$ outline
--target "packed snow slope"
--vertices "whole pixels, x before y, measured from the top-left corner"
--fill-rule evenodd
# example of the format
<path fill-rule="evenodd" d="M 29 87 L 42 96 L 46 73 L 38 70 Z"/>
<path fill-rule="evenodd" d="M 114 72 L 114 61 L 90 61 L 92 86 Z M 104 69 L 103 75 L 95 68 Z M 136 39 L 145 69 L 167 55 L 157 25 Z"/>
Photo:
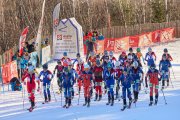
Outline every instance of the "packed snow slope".
<path fill-rule="evenodd" d="M 43 99 L 42 94 L 36 92 L 36 104 L 37 108 L 31 113 L 26 110 L 30 106 L 29 102 L 27 98 L 27 93 L 25 93 L 25 105 L 23 111 L 23 105 L 22 92 L 17 92 L 7 91 L 7 85 L 5 89 L 5 93 L 0 92 L 0 120 L 103 120 L 159 120 L 157 119 L 166 120 L 179 120 L 180 118 L 180 73 L 180 49 L 179 51 L 180 45 L 180 41 L 176 41 L 176 42 L 160 45 L 153 47 L 153 51 L 154 50 L 158 58 L 156 62 L 158 64 L 163 52 L 163 48 L 168 48 L 169 52 L 174 59 L 173 64 L 173 71 L 171 70 L 171 77 L 172 85 L 170 82 L 170 86 L 164 90 L 164 92 L 167 102 L 166 106 L 161 90 L 159 90 L 159 101 L 157 106 L 148 107 L 149 101 L 149 93 L 145 95 L 145 91 L 143 87 L 140 93 L 139 99 L 136 105 L 132 104 L 132 109 L 127 109 L 123 112 L 119 109 L 123 108 L 122 99 L 120 101 L 116 100 L 114 106 L 106 106 L 107 99 L 107 95 L 103 95 L 101 102 L 96 102 L 92 99 L 90 108 L 84 107 L 82 105 L 84 102 L 83 92 L 81 92 L 80 99 L 80 103 L 81 104 L 77 105 L 79 96 L 77 94 L 73 100 L 72 106 L 68 109 L 62 108 L 61 103 L 61 95 L 55 94 L 56 98 L 57 98 L 57 102 L 55 101 L 52 90 L 51 92 L 52 96 L 52 102 L 47 104 L 42 104 Z M 52 82 L 55 93 L 57 90 L 56 78 Z M 57 62 L 49 63 L 50 70 L 53 70 Z M 144 54 L 147 52 L 147 48 L 142 50 Z M 144 72 L 146 72 L 148 68 L 144 67 Z M 64 103 L 64 98 L 62 98 L 62 106 Z M 74 89 L 77 91 L 77 87 L 75 85 Z M 173 76 L 173 72 L 175 76 Z M 115 56 L 118 57 L 118 55 Z"/>

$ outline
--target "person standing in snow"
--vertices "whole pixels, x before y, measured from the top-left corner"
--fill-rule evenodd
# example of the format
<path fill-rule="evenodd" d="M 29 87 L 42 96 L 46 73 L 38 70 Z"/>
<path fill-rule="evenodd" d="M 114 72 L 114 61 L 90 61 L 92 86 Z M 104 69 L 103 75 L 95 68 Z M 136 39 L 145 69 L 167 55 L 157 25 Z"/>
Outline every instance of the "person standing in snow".
<path fill-rule="evenodd" d="M 105 105 L 109 105 L 109 103 L 112 107 L 114 104 L 114 91 L 115 79 L 115 75 L 112 64 L 109 62 L 108 61 L 107 68 L 109 68 L 105 71 L 104 75 L 104 79 L 106 83 L 107 90 L 108 94 L 108 103 Z"/>
<path fill-rule="evenodd" d="M 85 99 L 85 103 L 82 105 L 85 106 L 90 107 L 91 93 L 91 89 L 93 81 L 93 74 L 90 70 L 90 66 L 87 64 L 84 65 L 84 70 L 80 76 L 80 78 L 83 82 L 84 94 Z"/>
<path fill-rule="evenodd" d="M 150 67 L 153 63 L 154 64 L 155 64 L 156 58 L 156 56 L 154 52 L 153 52 L 151 47 L 148 48 L 148 53 L 146 53 L 145 60 L 146 62 L 147 60 L 147 64 L 150 69 Z"/>
<path fill-rule="evenodd" d="M 167 60 L 171 61 L 169 62 L 173 61 L 173 60 L 172 56 L 168 53 L 168 49 L 166 48 L 165 47 L 164 52 L 162 56 L 162 58 L 165 54 Z"/>
<path fill-rule="evenodd" d="M 120 81 L 122 86 L 122 90 L 123 104 L 123 108 L 120 110 L 124 111 L 127 107 L 126 96 L 127 93 L 127 98 L 129 99 L 129 103 L 128 108 L 132 107 L 131 106 L 132 101 L 131 92 L 131 83 L 133 80 L 132 76 L 129 74 L 128 75 L 128 70 L 125 68 L 123 71 L 123 73 L 119 79 L 119 83 Z"/>
<path fill-rule="evenodd" d="M 84 70 L 84 63 L 82 59 L 81 58 L 79 53 L 77 53 L 76 57 L 77 57 L 75 61 L 73 63 L 74 65 L 77 61 L 76 67 L 76 71 L 78 76 L 80 76 Z M 77 78 L 78 92 L 79 95 L 81 90 L 82 84 L 82 80 L 81 80 Z"/>
<path fill-rule="evenodd" d="M 51 100 L 51 96 L 50 89 L 51 81 L 53 77 L 52 73 L 50 73 L 52 72 L 48 70 L 48 66 L 49 65 L 45 64 L 43 66 L 43 71 L 40 72 L 39 77 L 40 81 L 43 82 L 43 89 L 44 93 L 45 103 L 52 101 Z"/>
<path fill-rule="evenodd" d="M 37 75 L 35 74 L 34 70 L 34 66 L 30 65 L 29 67 L 28 65 L 28 72 L 27 73 L 23 75 L 22 79 L 23 83 L 26 79 L 27 81 L 27 87 L 28 97 L 31 104 L 31 107 L 29 109 L 30 112 L 34 109 L 35 105 L 35 96 L 36 82 L 38 83 L 38 90 L 37 91 L 41 90 L 40 89 L 40 82 Z"/>
<path fill-rule="evenodd" d="M 148 83 L 147 82 L 149 77 L 149 81 L 150 93 L 150 101 L 149 106 L 152 106 L 153 102 L 153 92 L 155 88 L 155 103 L 153 104 L 157 105 L 158 99 L 158 94 L 159 96 L 158 92 L 159 84 L 159 79 L 158 74 L 159 76 L 159 72 L 156 68 L 156 65 L 155 64 L 151 64 L 150 68 L 147 73 L 145 78 L 146 88 L 148 87 Z"/>
<path fill-rule="evenodd" d="M 133 87 L 134 99 L 134 103 L 136 103 L 138 99 L 138 96 L 140 88 L 139 88 L 142 81 L 143 83 L 144 74 L 142 70 L 139 66 L 137 61 L 134 61 L 133 64 L 133 66 L 131 70 L 130 71 L 130 75 L 131 75 L 133 79 L 132 83 L 133 81 Z"/>
<path fill-rule="evenodd" d="M 115 66 L 115 62 L 117 61 L 115 57 L 114 56 L 113 51 L 110 51 L 109 56 L 109 60 L 113 66 L 114 69 Z"/>
<path fill-rule="evenodd" d="M 54 75 L 57 69 L 57 83 L 59 87 L 59 91 L 56 93 L 61 93 L 62 91 L 62 75 L 64 67 L 63 65 L 62 67 L 62 64 L 60 60 L 59 61 L 58 59 L 57 64 L 53 72 Z"/>
<path fill-rule="evenodd" d="M 120 77 L 122 74 L 122 69 L 120 69 L 120 62 L 118 61 L 116 61 L 115 66 L 114 72 L 115 72 L 116 88 L 116 98 L 114 99 L 118 99 L 120 97 L 119 94 L 120 86 L 119 82 L 118 82 Z"/>
<path fill-rule="evenodd" d="M 138 48 L 137 49 L 136 55 L 140 63 L 142 64 L 142 60 L 144 64 L 146 64 L 145 61 L 145 60 L 141 52 L 141 50 L 142 49 Z"/>
<path fill-rule="evenodd" d="M 159 70 L 161 75 L 162 85 L 162 89 L 164 89 L 165 85 L 165 81 L 167 81 L 167 86 L 169 86 L 169 80 L 170 74 L 169 67 L 173 67 L 172 66 L 166 55 L 164 54 L 161 61 L 160 60 L 159 66 Z"/>
<path fill-rule="evenodd" d="M 64 73 L 62 75 L 63 83 L 62 81 L 63 84 L 64 92 L 65 102 L 65 106 L 64 104 L 63 108 L 69 108 L 71 105 L 72 94 L 72 90 L 74 79 L 73 75 L 72 75 L 67 67 L 65 68 L 64 69 Z"/>
<path fill-rule="evenodd" d="M 95 82 L 94 80 L 96 93 L 95 100 L 96 102 L 97 100 L 100 101 L 102 97 L 102 89 L 103 75 L 103 69 L 101 65 L 100 60 L 97 60 L 96 63 L 96 65 L 93 70 L 93 75 Z"/>
<path fill-rule="evenodd" d="M 64 52 L 63 54 L 63 58 L 62 56 L 61 62 L 64 67 L 68 67 L 68 65 L 71 61 L 72 60 L 68 57 L 67 52 Z"/>

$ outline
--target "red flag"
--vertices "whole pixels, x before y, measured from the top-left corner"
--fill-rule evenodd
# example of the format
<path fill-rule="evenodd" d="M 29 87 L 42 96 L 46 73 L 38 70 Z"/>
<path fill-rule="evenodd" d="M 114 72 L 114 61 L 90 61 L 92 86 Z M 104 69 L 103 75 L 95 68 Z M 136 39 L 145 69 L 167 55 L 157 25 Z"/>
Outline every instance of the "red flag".
<path fill-rule="evenodd" d="M 19 42 L 19 55 L 21 56 L 23 52 L 23 48 L 25 43 L 26 38 L 29 28 L 29 26 L 27 26 L 23 31 L 21 34 Z"/>

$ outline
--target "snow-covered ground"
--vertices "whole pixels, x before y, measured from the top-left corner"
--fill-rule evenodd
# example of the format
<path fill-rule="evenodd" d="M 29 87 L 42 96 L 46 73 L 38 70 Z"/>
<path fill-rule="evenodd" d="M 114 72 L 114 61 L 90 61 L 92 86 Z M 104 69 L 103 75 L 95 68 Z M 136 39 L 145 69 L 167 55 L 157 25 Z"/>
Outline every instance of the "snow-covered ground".
<path fill-rule="evenodd" d="M 158 56 L 157 65 L 162 54 L 164 48 L 168 48 L 169 52 L 174 58 L 173 65 L 173 69 L 176 80 L 171 73 L 171 79 L 174 87 L 170 84 L 169 88 L 165 89 L 164 91 L 167 101 L 167 105 L 166 105 L 161 91 L 159 91 L 160 95 L 158 105 L 150 107 L 148 106 L 149 102 L 149 94 L 145 94 L 144 87 L 140 92 L 139 100 L 136 105 L 132 104 L 132 108 L 124 111 L 119 110 L 123 107 L 122 101 L 115 101 L 114 106 L 106 106 L 107 99 L 107 95 L 103 95 L 102 101 L 96 102 L 92 99 L 90 108 L 84 107 L 82 105 L 84 102 L 83 93 L 81 93 L 80 99 L 80 103 L 81 104 L 77 105 L 78 101 L 78 96 L 77 94 L 73 100 L 72 107 L 66 109 L 62 108 L 61 103 L 61 95 L 56 94 L 57 102 L 55 100 L 52 92 L 51 91 L 52 97 L 52 102 L 47 104 L 42 104 L 43 99 L 42 94 L 36 92 L 36 104 L 37 108 L 30 114 L 26 109 L 30 106 L 29 102 L 27 98 L 27 93 L 25 93 L 25 106 L 23 111 L 22 92 L 15 92 L 7 91 L 7 87 L 5 88 L 6 92 L 4 93 L 0 92 L 0 120 L 41 120 L 39 119 L 46 120 L 96 120 L 100 119 L 109 120 L 151 120 L 155 120 L 159 119 L 164 120 L 179 120 L 180 106 L 180 66 L 180 49 L 179 51 L 180 45 L 180 41 L 175 42 L 171 43 L 153 47 L 153 49 Z M 53 82 L 54 91 L 58 91 L 57 90 L 56 78 Z M 49 63 L 50 70 L 53 70 L 56 63 Z M 147 50 L 147 48 L 143 50 L 144 55 Z M 148 70 L 144 67 L 144 71 Z M 63 105 L 64 103 L 64 97 L 63 99 Z M 170 72 L 172 73 L 172 68 Z M 75 90 L 77 89 L 75 85 Z"/>

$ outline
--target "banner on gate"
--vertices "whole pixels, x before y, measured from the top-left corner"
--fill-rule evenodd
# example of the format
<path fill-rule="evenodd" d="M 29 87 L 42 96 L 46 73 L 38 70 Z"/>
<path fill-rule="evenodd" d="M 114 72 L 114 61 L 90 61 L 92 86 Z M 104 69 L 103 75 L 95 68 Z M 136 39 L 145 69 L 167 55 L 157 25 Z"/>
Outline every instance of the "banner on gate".
<path fill-rule="evenodd" d="M 104 40 L 97 40 L 96 43 L 96 49 L 97 51 L 96 52 L 97 54 L 102 53 L 104 53 Z"/>
<path fill-rule="evenodd" d="M 115 39 L 113 38 L 106 38 L 104 41 L 104 50 L 110 51 L 114 51 Z"/>
<path fill-rule="evenodd" d="M 163 42 L 173 41 L 174 39 L 174 28 L 168 28 L 161 30 L 160 37 L 160 41 Z"/>
<path fill-rule="evenodd" d="M 114 52 L 120 52 L 126 50 L 130 49 L 129 48 L 129 37 L 126 37 L 122 38 L 115 38 Z"/>
<path fill-rule="evenodd" d="M 139 43 L 139 36 L 130 36 L 129 39 L 129 47 L 138 47 Z"/>
<path fill-rule="evenodd" d="M 142 47 L 149 46 L 153 44 L 152 39 L 152 33 L 150 32 L 148 33 L 144 33 L 146 34 L 139 35 L 139 43 L 138 47 Z"/>
<path fill-rule="evenodd" d="M 152 42 L 155 43 L 160 42 L 160 30 L 155 30 L 157 31 L 152 32 Z"/>
<path fill-rule="evenodd" d="M 17 63 L 17 61 L 13 61 L 4 65 L 2 65 L 2 76 L 3 82 L 4 84 L 8 84 L 13 77 L 17 77 L 18 78 Z"/>

